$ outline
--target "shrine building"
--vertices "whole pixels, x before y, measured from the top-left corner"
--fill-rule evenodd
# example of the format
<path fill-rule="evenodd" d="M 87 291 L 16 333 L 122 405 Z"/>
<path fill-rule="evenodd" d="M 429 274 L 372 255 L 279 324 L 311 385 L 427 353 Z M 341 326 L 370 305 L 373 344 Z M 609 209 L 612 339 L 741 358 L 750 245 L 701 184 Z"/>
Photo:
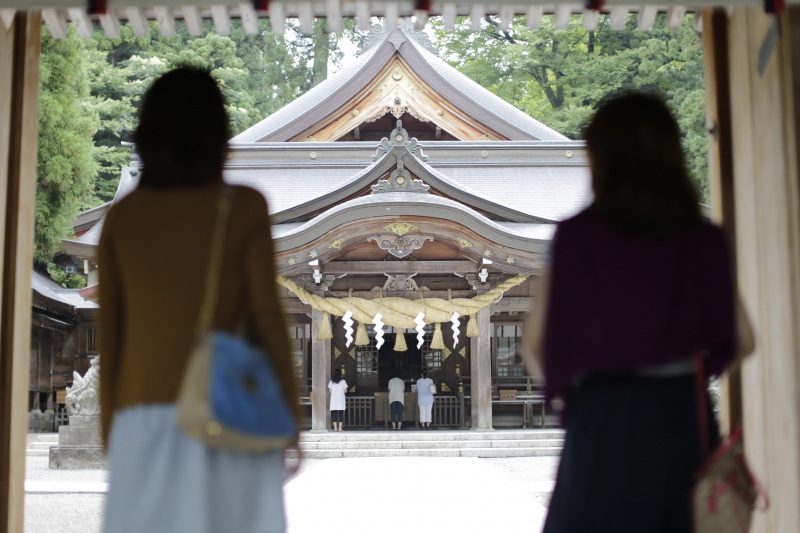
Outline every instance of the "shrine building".
<path fill-rule="evenodd" d="M 405 26 L 388 31 L 375 25 L 360 53 L 336 74 L 233 139 L 225 173 L 226 182 L 254 187 L 267 198 L 272 216 L 277 265 L 289 320 L 297 378 L 313 431 L 328 428 L 327 384 L 334 368 L 343 368 L 349 387 L 346 426 L 372 427 L 386 422 L 386 384 L 396 371 L 411 386 L 425 368 L 438 387 L 433 426 L 482 429 L 531 422 L 533 417 L 513 397 L 536 398 L 541 382 L 525 370 L 520 351 L 522 324 L 531 304 L 531 287 L 557 223 L 585 206 L 592 197 L 585 145 L 562 136 L 467 78 L 438 57 L 426 34 Z M 63 244 L 76 263 L 88 260 L 102 277 L 102 265 L 93 265 L 102 224 L 102 218 L 84 234 Z M 123 168 L 116 201 L 135 188 L 139 172 L 135 151 L 130 166 Z M 406 411 L 406 419 L 414 421 L 416 401 Z"/>

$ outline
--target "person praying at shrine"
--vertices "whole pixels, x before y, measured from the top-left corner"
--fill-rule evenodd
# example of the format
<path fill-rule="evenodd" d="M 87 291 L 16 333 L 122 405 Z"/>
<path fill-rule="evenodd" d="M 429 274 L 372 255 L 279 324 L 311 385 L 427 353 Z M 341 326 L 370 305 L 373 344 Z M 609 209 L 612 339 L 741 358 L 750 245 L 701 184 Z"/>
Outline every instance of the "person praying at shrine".
<path fill-rule="evenodd" d="M 388 381 L 388 400 L 390 404 L 391 421 L 393 430 L 400 430 L 402 427 L 404 404 L 405 382 L 399 376 L 399 372 L 393 371 L 393 378 Z"/>

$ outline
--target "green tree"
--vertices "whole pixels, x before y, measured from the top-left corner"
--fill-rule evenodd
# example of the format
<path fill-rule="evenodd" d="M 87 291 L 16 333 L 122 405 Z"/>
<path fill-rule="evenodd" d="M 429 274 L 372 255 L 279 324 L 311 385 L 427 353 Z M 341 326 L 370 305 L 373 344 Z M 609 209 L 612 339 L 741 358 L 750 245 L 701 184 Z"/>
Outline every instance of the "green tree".
<path fill-rule="evenodd" d="M 705 130 L 704 88 L 701 39 L 694 27 L 693 16 L 687 16 L 676 31 L 667 29 L 664 15 L 658 17 L 650 32 L 636 30 L 636 17 L 630 16 L 623 31 L 611 31 L 609 16 L 600 15 L 595 31 L 585 31 L 581 17 L 572 17 L 566 30 L 555 30 L 553 17 L 543 17 L 540 30 L 531 31 L 526 28 L 522 19 L 516 20 L 508 30 L 502 31 L 494 17 L 486 17 L 484 28 L 479 32 L 471 33 L 466 20 L 459 22 L 455 32 L 443 32 L 440 22 L 435 31 L 440 52 L 446 60 L 466 75 L 535 118 L 573 139 L 579 139 L 583 128 L 600 102 L 607 95 L 624 89 L 659 89 L 665 94 L 679 121 L 688 164 L 706 201 L 708 197 L 707 174 L 707 144 Z"/>
<path fill-rule="evenodd" d="M 100 119 L 92 104 L 84 56 L 85 44 L 77 35 L 72 27 L 66 37 L 55 41 L 47 31 L 43 31 L 40 74 L 39 127 L 35 216 L 34 261 L 47 264 L 58 249 L 61 239 L 70 236 L 70 223 L 89 199 L 98 169 L 92 138 L 99 128 Z"/>

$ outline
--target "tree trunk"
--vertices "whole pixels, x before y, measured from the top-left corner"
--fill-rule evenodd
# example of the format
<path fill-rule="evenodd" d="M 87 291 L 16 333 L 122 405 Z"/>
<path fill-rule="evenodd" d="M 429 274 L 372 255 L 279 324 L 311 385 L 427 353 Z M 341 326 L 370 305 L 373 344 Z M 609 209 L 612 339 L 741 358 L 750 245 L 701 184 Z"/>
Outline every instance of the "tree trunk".
<path fill-rule="evenodd" d="M 316 18 L 314 26 L 314 33 L 313 37 L 314 49 L 313 56 L 314 60 L 313 67 L 313 85 L 316 86 L 327 78 L 327 67 L 329 55 L 329 32 L 326 18 Z"/>

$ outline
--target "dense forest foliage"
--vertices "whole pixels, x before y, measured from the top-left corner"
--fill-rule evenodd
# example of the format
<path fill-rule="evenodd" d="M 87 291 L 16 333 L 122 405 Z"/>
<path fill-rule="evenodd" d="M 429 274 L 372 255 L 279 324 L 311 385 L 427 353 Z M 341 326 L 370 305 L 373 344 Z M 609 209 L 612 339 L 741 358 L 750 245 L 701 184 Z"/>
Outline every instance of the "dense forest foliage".
<path fill-rule="evenodd" d="M 304 36 L 290 20 L 285 35 L 273 34 L 264 20 L 257 36 L 246 35 L 236 20 L 229 36 L 218 35 L 210 22 L 203 37 L 190 37 L 181 23 L 173 36 L 162 36 L 154 22 L 148 36 L 137 38 L 126 24 L 118 38 L 110 39 L 98 29 L 90 40 L 79 39 L 72 28 L 65 39 L 55 41 L 44 28 L 42 50 L 38 185 L 36 213 L 35 260 L 47 264 L 57 252 L 60 240 L 70 235 L 69 222 L 81 211 L 113 199 L 121 167 L 128 163 L 131 151 L 121 144 L 129 139 L 143 93 L 157 76 L 178 64 L 207 68 L 219 82 L 226 97 L 234 133 L 240 132 L 293 100 L 326 77 L 328 63 L 337 67 L 345 58 L 345 49 L 359 47 L 364 37 L 349 20 L 343 33 L 329 33 L 324 20 L 317 20 L 314 35 Z M 582 29 L 580 17 L 574 17 L 566 30 L 554 30 L 552 17 L 543 17 L 540 30 L 528 31 L 521 19 L 502 32 L 495 18 L 486 16 L 482 31 L 470 32 L 468 20 L 459 21 L 455 31 L 444 32 L 440 20 L 431 19 L 433 41 L 442 57 L 466 75 L 540 121 L 575 140 L 600 100 L 608 93 L 627 88 L 656 88 L 665 92 L 680 121 L 687 160 L 704 196 L 708 200 L 704 99 L 701 40 L 690 15 L 676 32 L 667 29 L 662 15 L 650 32 L 637 31 L 635 16 L 630 17 L 625 31 L 612 31 L 606 16 L 600 16 L 595 32 Z"/>

